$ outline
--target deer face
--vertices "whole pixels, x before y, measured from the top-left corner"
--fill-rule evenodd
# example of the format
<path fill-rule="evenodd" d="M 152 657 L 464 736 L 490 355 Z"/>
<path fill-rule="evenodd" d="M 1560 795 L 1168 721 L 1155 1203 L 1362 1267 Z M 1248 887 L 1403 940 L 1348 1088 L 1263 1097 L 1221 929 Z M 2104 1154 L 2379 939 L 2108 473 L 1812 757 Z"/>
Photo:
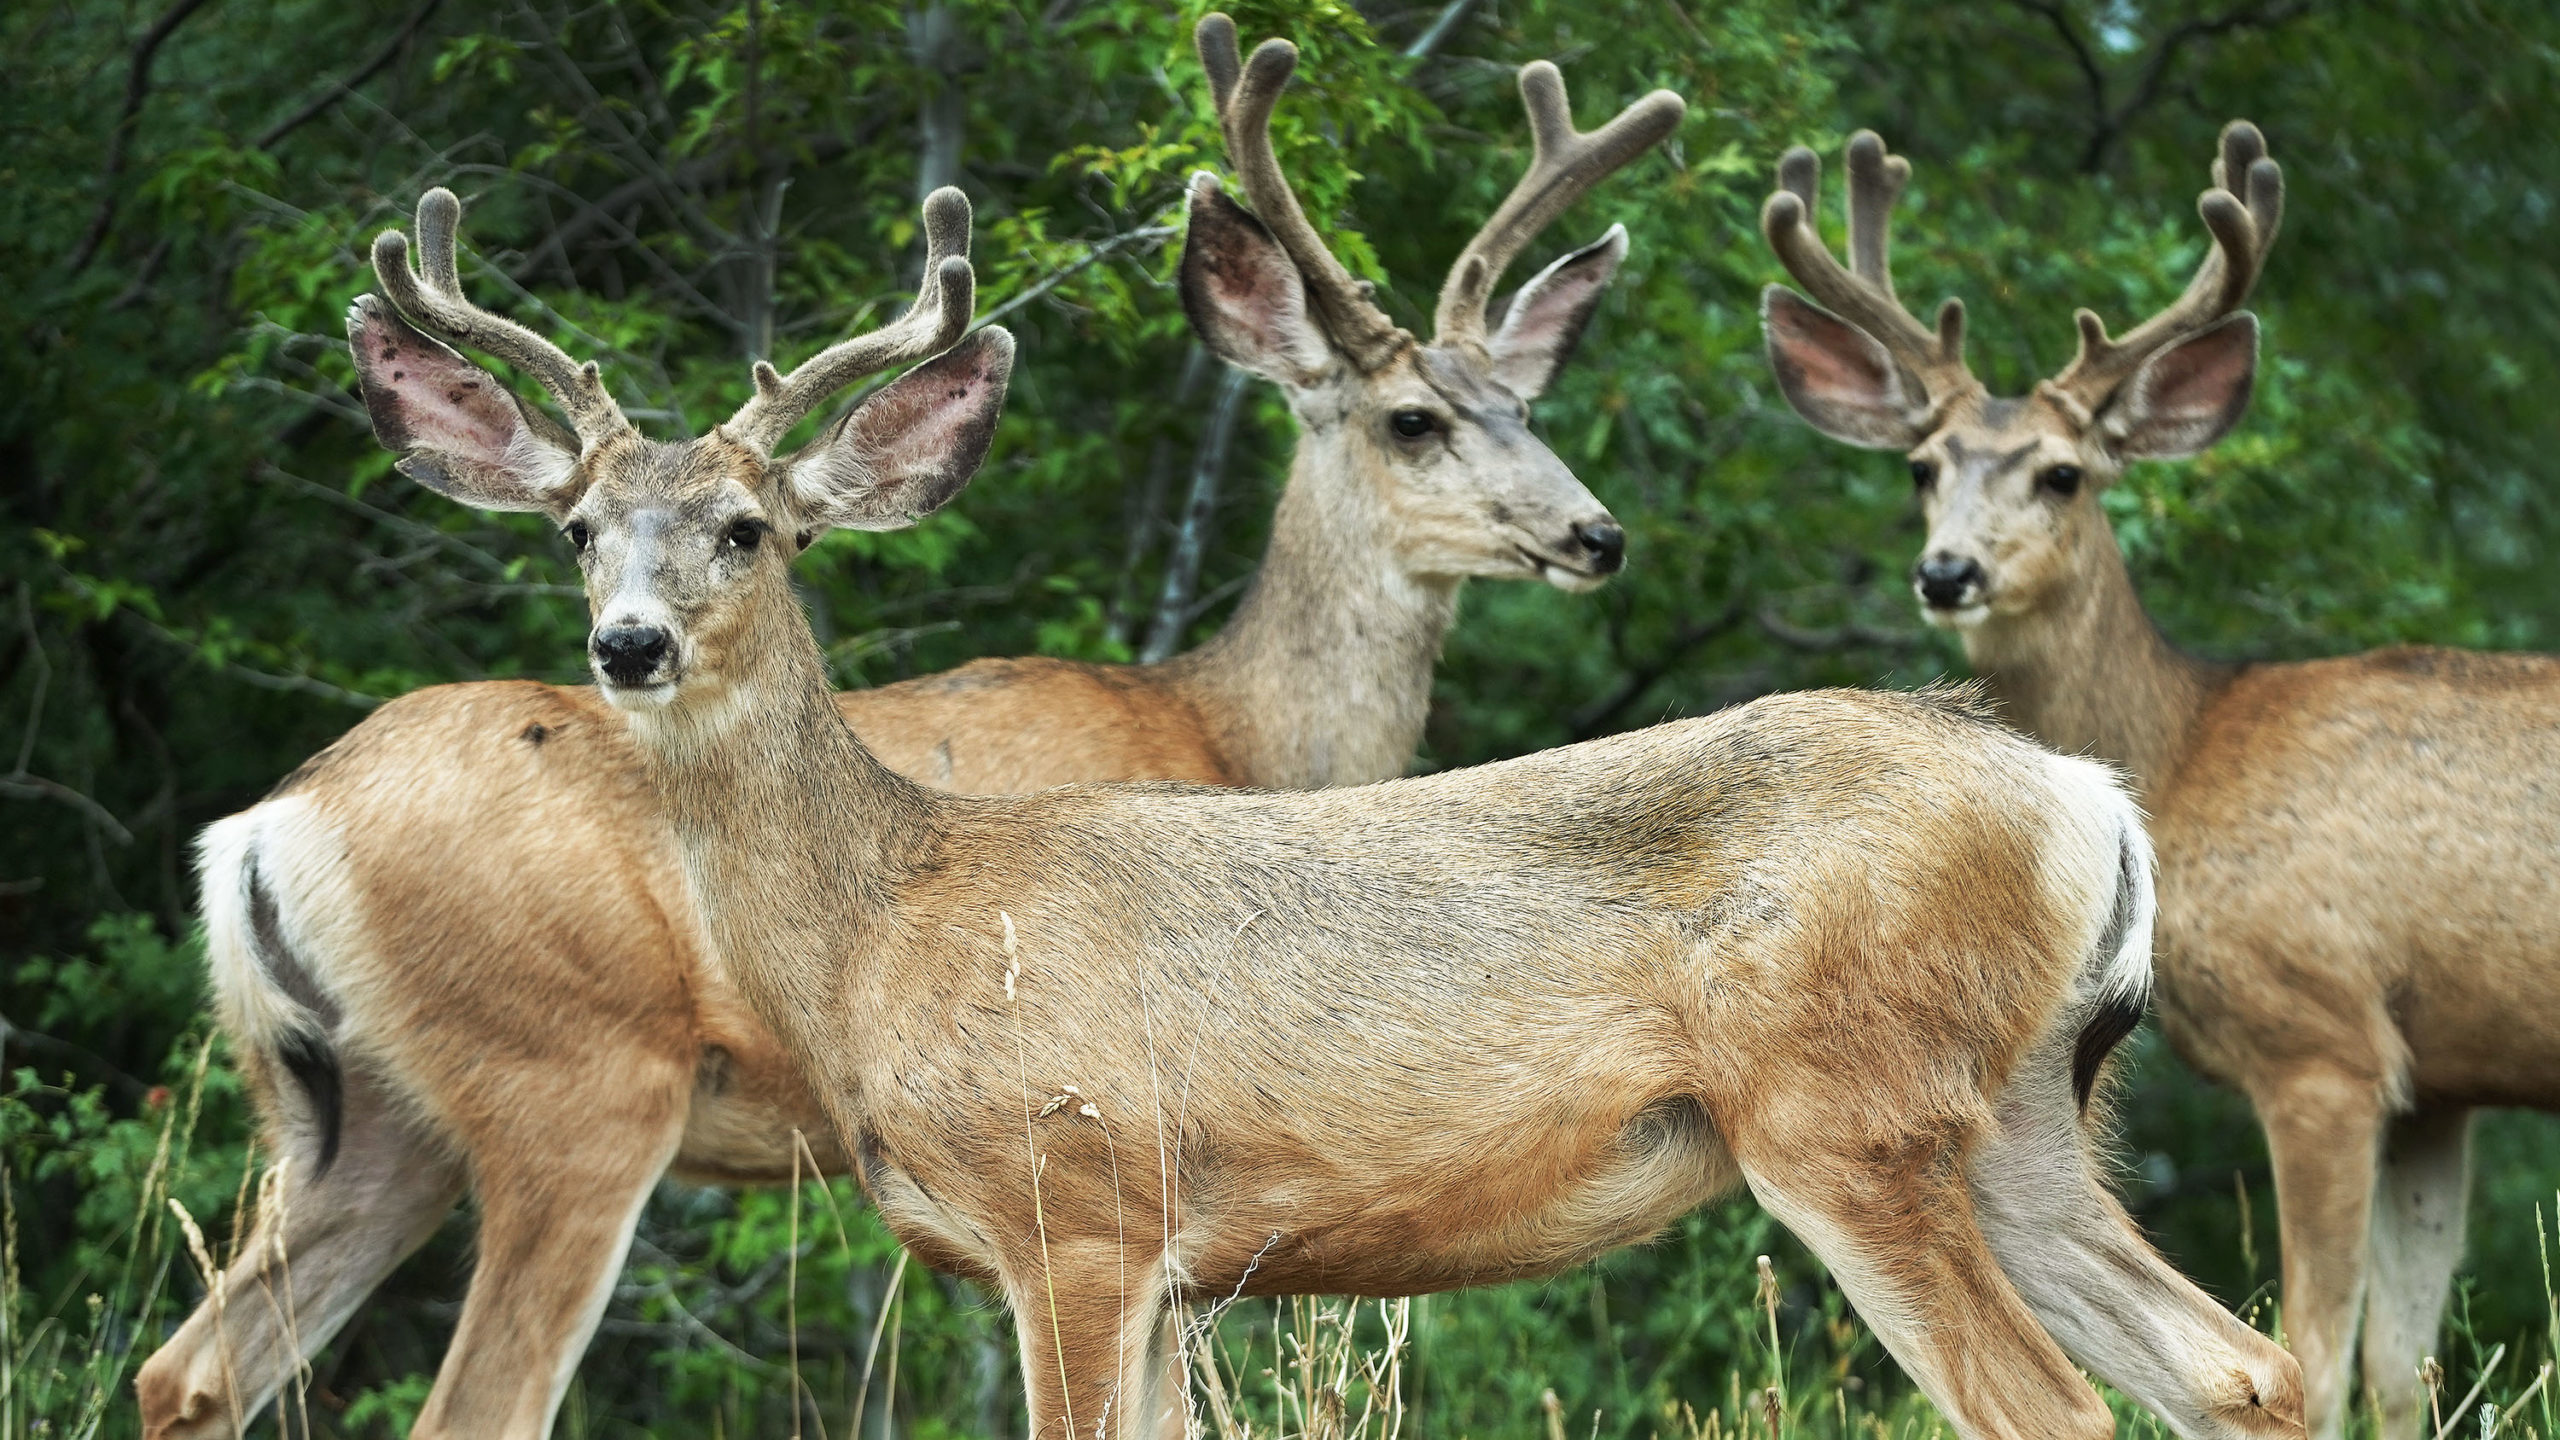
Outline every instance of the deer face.
<path fill-rule="evenodd" d="M 1928 536 L 1910 574 L 1926 621 L 1957 629 L 2049 610 L 2067 601 L 2089 547 L 2115 543 L 2097 498 L 2135 459 L 2190 456 L 2213 444 L 2245 414 L 2254 375 L 2257 333 L 2254 319 L 2244 313 L 2155 353 L 2092 414 L 2049 386 L 2018 400 L 1966 392 L 1944 406 L 1937 423 L 1907 448 L 1911 475 L 1928 524 Z M 1835 438 L 1872 446 L 1895 429 L 1887 399 L 1855 383 L 1863 367 L 1804 348 L 1821 344 L 1824 328 L 1775 319 L 1768 330 L 1784 388 L 1799 412 Z"/>
<path fill-rule="evenodd" d="M 1194 188 L 1181 284 L 1194 329 L 1221 359 L 1282 384 L 1302 429 L 1300 461 L 1332 504 L 1362 516 L 1405 574 L 1447 580 L 1472 577 L 1541 579 L 1570 591 L 1604 584 L 1624 563 L 1624 532 L 1612 516 L 1529 426 L 1529 406 L 1567 359 L 1626 249 L 1623 229 L 1551 266 L 1515 297 L 1502 329 L 1485 344 L 1405 344 L 1369 369 L 1353 361 L 1311 311 L 1300 271 L 1265 228 L 1204 178 Z"/>
<path fill-rule="evenodd" d="M 2070 557 L 2092 529 L 2105 529 L 2095 493 L 2115 478 L 2117 461 L 2100 447 L 2090 445 L 2054 408 L 2038 399 L 2014 400 L 1983 397 L 1909 452 L 1910 471 L 1930 529 L 1910 576 L 1928 622 L 1960 629 L 1994 614 L 2032 610 L 2050 603 L 2071 574 Z"/>
<path fill-rule="evenodd" d="M 1206 173 L 1193 178 L 1180 288 L 1196 335 L 1225 361 L 1282 385 L 1302 428 L 1297 474 L 1357 527 L 1368 524 L 1395 565 L 1412 578 L 1453 582 L 1470 576 L 1536 578 L 1573 591 L 1595 587 L 1624 565 L 1623 529 L 1528 426 L 1528 408 L 1567 361 L 1628 247 L 1622 226 L 1541 270 L 1502 307 L 1488 306 L 1491 287 L 1539 230 L 1610 173 L 1629 163 L 1676 128 L 1685 107 L 1668 91 L 1653 92 L 1592 133 L 1575 130 L 1559 72 L 1543 60 L 1523 67 L 1519 83 L 1536 145 L 1529 171 L 1456 261 L 1439 298 L 1433 341 L 1426 345 L 1396 325 L 1321 241 L 1279 168 L 1268 120 L 1297 63 L 1294 46 L 1275 38 L 1243 58 L 1232 20 L 1214 12 L 1200 20 L 1195 37 L 1242 190 L 1255 208 L 1248 214 Z"/>
<path fill-rule="evenodd" d="M 755 614 L 773 612 L 768 592 L 779 591 L 787 614 L 789 561 L 828 528 L 903 529 L 944 504 L 967 484 L 990 444 L 1011 364 L 1011 337 L 997 327 L 981 331 L 870 396 L 797 453 L 774 460 L 726 427 L 682 444 L 649 441 L 626 429 L 580 451 L 516 402 L 498 381 L 376 303 L 358 305 L 350 336 L 378 434 L 402 456 L 401 469 L 444 494 L 481 508 L 537 511 L 552 517 L 577 553 L 590 604 L 589 662 L 609 699 L 626 708 L 656 708 L 686 693 L 714 693 L 752 662 Z"/>
<path fill-rule="evenodd" d="M 1928 622 L 1959 629 L 2046 612 L 2068 603 L 2095 547 L 2115 544 L 2096 497 L 2136 459 L 2192 456 L 2218 441 L 2244 415 L 2253 387 L 2258 333 L 2255 318 L 2239 311 L 2281 219 L 2282 179 L 2255 127 L 2236 121 L 2223 134 L 2212 187 L 2198 204 L 2217 244 L 2180 300 L 2115 342 L 2092 312 L 2078 311 L 2081 350 L 2069 368 L 2019 400 L 1990 396 L 1963 363 L 1963 306 L 1947 300 L 1933 329 L 1921 325 L 1895 298 L 1886 252 L 1886 216 L 1910 174 L 1870 131 L 1853 137 L 1849 150 L 1851 266 L 1843 269 L 1811 231 L 1819 168 L 1810 150 L 1790 151 L 1763 215 L 1764 231 L 1792 274 L 1833 308 L 1825 309 L 1778 285 L 1764 292 L 1763 322 L 1772 368 L 1793 409 L 1824 434 L 1860 448 L 1905 449 L 1930 530 L 1911 577 Z M 2244 203 L 2225 182 L 2247 189 Z"/>
<path fill-rule="evenodd" d="M 785 377 L 761 362 L 754 367 L 755 397 L 709 435 L 681 443 L 650 442 L 632 430 L 592 365 L 579 366 L 555 346 L 462 298 L 455 256 L 460 203 L 439 189 L 423 198 L 418 215 L 424 273 L 410 270 L 405 236 L 387 231 L 374 245 L 376 274 L 397 305 L 365 295 L 349 311 L 349 341 L 376 436 L 400 456 L 399 469 L 430 488 L 477 508 L 545 513 L 575 548 L 591 606 L 590 663 L 610 700 L 627 708 L 649 710 L 722 689 L 756 668 L 759 627 L 792 615 L 788 562 L 828 528 L 890 529 L 911 525 L 955 496 L 977 469 L 990 443 L 1011 367 L 1012 338 L 993 326 L 963 338 L 972 300 L 967 201 L 952 189 L 926 200 L 927 279 L 914 308 L 888 328 L 833 345 Z M 497 379 L 403 317 L 405 312 L 533 373 L 570 416 L 574 434 L 524 404 Z M 860 376 L 933 356 L 865 399 L 796 453 L 774 458 L 773 444 L 834 392 Z"/>

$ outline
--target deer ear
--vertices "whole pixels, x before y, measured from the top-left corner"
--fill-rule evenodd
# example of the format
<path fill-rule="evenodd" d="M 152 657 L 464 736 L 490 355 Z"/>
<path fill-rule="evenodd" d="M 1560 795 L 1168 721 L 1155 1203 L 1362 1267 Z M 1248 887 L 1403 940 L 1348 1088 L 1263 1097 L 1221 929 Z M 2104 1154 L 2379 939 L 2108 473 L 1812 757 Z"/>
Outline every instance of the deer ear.
<path fill-rule="evenodd" d="M 2100 416 L 2101 431 L 2125 458 L 2175 459 L 2197 454 L 2217 443 L 2245 414 L 2253 392 L 2259 330 L 2254 316 L 2244 311 L 2152 355 L 2119 390 Z"/>
<path fill-rule="evenodd" d="M 910 527 L 958 495 L 987 455 L 1002 408 L 1013 357 L 1013 338 L 1002 327 L 988 326 L 872 394 L 787 463 L 786 493 L 803 533 L 829 528 L 890 530 Z"/>
<path fill-rule="evenodd" d="M 1302 275 L 1268 228 L 1223 193 L 1216 179 L 1204 172 L 1193 177 L 1188 197 L 1188 223 L 1179 284 L 1187 316 L 1197 337 L 1225 362 L 1284 385 L 1302 388 L 1322 382 L 1339 363 L 1321 327 L 1309 309 Z"/>
<path fill-rule="evenodd" d="M 497 379 L 439 341 L 413 328 L 380 298 L 366 294 L 353 303 L 348 314 L 348 334 L 365 403 L 379 442 L 400 456 L 398 470 L 446 497 L 481 509 L 565 514 L 579 499 L 578 445 L 559 425 L 521 401 Z"/>
<path fill-rule="evenodd" d="M 1506 303 L 1499 328 L 1489 342 L 1494 379 L 1525 402 L 1538 398 L 1569 359 L 1627 251 L 1629 242 L 1623 225 L 1614 225 L 1601 239 L 1553 262 L 1521 287 Z"/>
<path fill-rule="evenodd" d="M 1782 285 L 1770 285 L 1763 293 L 1762 318 L 1769 359 L 1780 387 L 1793 409 L 1817 430 L 1831 438 L 1864 448 L 1904 450 L 1926 437 L 1926 405 L 1883 345 L 1858 327 L 1818 307 Z"/>

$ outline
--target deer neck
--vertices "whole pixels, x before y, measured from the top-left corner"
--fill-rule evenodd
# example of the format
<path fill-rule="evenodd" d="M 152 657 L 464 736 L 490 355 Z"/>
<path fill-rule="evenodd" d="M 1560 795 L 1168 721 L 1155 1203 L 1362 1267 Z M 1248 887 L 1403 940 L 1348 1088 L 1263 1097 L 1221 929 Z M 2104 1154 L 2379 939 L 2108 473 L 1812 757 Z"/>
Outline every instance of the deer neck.
<path fill-rule="evenodd" d="M 880 763 L 844 723 L 831 697 L 824 660 L 779 565 L 762 577 L 744 632 L 726 651 L 722 685 L 683 692 L 666 707 L 631 713 L 632 733 L 674 835 L 692 894 L 718 960 L 764 1019 L 808 1065 L 824 1063 L 823 1030 L 847 993 L 849 976 L 888 913 L 890 888 L 935 834 L 933 798 Z"/>
<path fill-rule="evenodd" d="M 1412 575 L 1392 545 L 1394 519 L 1376 492 L 1325 446 L 1302 441 L 1278 507 L 1263 563 L 1227 625 L 1213 639 L 1167 665 L 1168 677 L 1203 716 L 1240 783 L 1279 789 L 1368 784 L 1403 774 L 1421 738 L 1429 706 L 1434 668 L 1456 611 L 1457 578 Z"/>
<path fill-rule="evenodd" d="M 2196 720 L 2229 672 L 2181 653 L 2162 636 L 2136 594 L 2112 531 L 2101 523 L 2084 527 L 2071 563 L 2076 577 L 2059 602 L 2024 614 L 1991 616 L 1965 633 L 1965 650 L 1975 673 L 1984 678 L 2012 721 L 2058 751 L 2102 758 L 2127 769 L 2146 802 L 2168 783 L 2182 759 Z"/>

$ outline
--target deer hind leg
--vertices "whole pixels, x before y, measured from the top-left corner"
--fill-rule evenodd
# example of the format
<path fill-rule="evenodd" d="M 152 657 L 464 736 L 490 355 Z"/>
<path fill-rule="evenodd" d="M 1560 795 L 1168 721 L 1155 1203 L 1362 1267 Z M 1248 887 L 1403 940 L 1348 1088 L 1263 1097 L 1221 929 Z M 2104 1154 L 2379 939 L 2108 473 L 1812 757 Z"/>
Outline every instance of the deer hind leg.
<path fill-rule="evenodd" d="M 2290 1076 L 2253 1096 L 2268 1140 L 2278 1200 L 2286 1334 L 2303 1371 L 2307 1421 L 2315 1440 L 2340 1440 L 2348 1414 L 2353 1340 L 2364 1287 L 2370 1215 L 2385 1108 L 2382 1086 L 2369 1078 L 2326 1067 Z"/>
<path fill-rule="evenodd" d="M 2073 1358 L 2164 1419 L 2184 1437 L 2300 1436 L 2303 1432 L 2301 1370 L 2283 1349 L 2238 1320 L 2174 1270 L 2145 1240 L 2094 1172 L 2078 1110 L 2067 1081 L 2067 1045 L 2025 1067 L 1997 1101 L 1997 1127 L 1972 1155 L 1966 1171 L 1983 1231 L 2007 1276 L 2047 1330 Z"/>
<path fill-rule="evenodd" d="M 2393 1119 L 2384 1135 L 2371 1224 L 2370 1266 L 2362 1347 L 2364 1382 L 2378 1415 L 2377 1440 L 2408 1440 L 2423 1433 L 2424 1408 L 2417 1368 L 2435 1346 L 2447 1294 L 2463 1251 L 2470 1168 L 2471 1110 L 2437 1106 Z"/>
<path fill-rule="evenodd" d="M 1117 1244 L 1052 1241 L 1045 1258 L 1035 1251 L 1022 1266 L 1006 1268 L 1004 1288 L 1016 1325 L 1029 1404 L 1029 1440 L 1155 1440 L 1178 1431 L 1178 1412 L 1169 1425 L 1166 1411 L 1180 1406 L 1166 1317 L 1169 1301 L 1163 1269 L 1151 1257 L 1128 1256 L 1125 1268 Z"/>
<path fill-rule="evenodd" d="M 1978 1228 L 1961 1170 L 1968 1127 L 1958 1120 L 1933 1120 L 1880 1136 L 1865 1122 L 1859 1144 L 1839 1145 L 1803 1132 L 1734 1139 L 1743 1172 L 1758 1201 L 1817 1253 L 1895 1360 L 1967 1440 L 2104 1440 L 2115 1432 L 2110 1413 L 2013 1289 Z"/>
<path fill-rule="evenodd" d="M 477 1258 L 461 1317 L 412 1439 L 543 1440 L 613 1289 L 644 1202 L 675 1154 L 684 1127 L 691 1074 L 669 1057 L 646 1062 L 628 1061 L 607 1079 L 576 1065 L 519 1076 L 508 1107 L 472 1138 L 481 1213 Z"/>
<path fill-rule="evenodd" d="M 296 1370 L 338 1331 L 385 1276 L 434 1232 L 463 1191 L 463 1167 L 373 1078 L 353 1067 L 348 1070 L 337 1154 L 323 1172 L 313 1155 L 289 1153 L 281 1183 L 241 1246 L 240 1257 L 223 1275 L 219 1313 L 210 1296 L 142 1367 L 135 1384 L 146 1440 L 180 1440 L 236 1434 L 289 1383 Z"/>

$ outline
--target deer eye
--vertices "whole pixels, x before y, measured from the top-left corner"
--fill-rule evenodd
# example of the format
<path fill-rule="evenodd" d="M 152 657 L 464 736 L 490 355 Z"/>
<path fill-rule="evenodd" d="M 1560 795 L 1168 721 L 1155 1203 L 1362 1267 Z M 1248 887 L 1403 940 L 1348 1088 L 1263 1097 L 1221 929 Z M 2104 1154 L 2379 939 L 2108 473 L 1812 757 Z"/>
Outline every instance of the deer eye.
<path fill-rule="evenodd" d="M 1938 467 L 1935 462 L 1927 460 L 1914 460 L 1910 462 L 1909 469 L 1915 488 L 1924 490 L 1933 485 L 1938 473 Z"/>
<path fill-rule="evenodd" d="M 571 521 L 562 532 L 576 551 L 582 554 L 587 551 L 592 541 L 592 534 L 588 526 L 582 521 Z"/>
<path fill-rule="evenodd" d="M 752 519 L 741 519 L 732 524 L 724 535 L 724 546 L 735 550 L 751 552 L 757 549 L 767 528 L 763 521 Z"/>
<path fill-rule="evenodd" d="M 1430 413 L 1418 408 L 1407 408 L 1395 411 L 1390 418 L 1390 427 L 1397 436 L 1407 439 L 1417 439 L 1429 434 L 1437 427 Z"/>
<path fill-rule="evenodd" d="M 2034 480 L 2039 488 L 2058 497 L 2067 498 L 2076 494 L 2080 488 L 2084 477 L 2080 467 L 2065 464 L 2052 466 L 2038 472 Z"/>

